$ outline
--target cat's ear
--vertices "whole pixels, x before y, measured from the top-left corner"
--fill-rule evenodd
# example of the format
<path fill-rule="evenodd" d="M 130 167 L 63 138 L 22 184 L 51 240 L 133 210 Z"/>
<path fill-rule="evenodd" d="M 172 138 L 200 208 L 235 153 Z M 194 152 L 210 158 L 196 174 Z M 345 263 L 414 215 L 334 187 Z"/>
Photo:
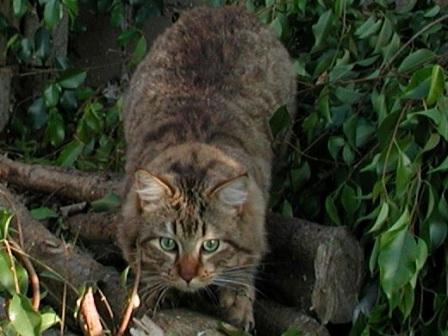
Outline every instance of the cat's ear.
<path fill-rule="evenodd" d="M 220 202 L 227 206 L 238 209 L 247 201 L 249 180 L 246 174 L 233 178 L 220 183 L 212 189 L 212 195 L 218 198 Z"/>
<path fill-rule="evenodd" d="M 171 196 L 174 192 L 173 187 L 166 181 L 161 178 L 154 175 L 144 170 L 138 170 L 135 174 L 135 180 L 136 190 L 141 208 L 147 211 L 151 211 L 161 206 L 168 196 Z"/>

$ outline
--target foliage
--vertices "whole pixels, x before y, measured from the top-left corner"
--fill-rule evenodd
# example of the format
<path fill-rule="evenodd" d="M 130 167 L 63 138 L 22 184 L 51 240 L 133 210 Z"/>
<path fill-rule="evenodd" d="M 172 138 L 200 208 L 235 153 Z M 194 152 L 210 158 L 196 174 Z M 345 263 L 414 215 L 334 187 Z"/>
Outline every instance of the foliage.
<path fill-rule="evenodd" d="M 275 171 L 272 195 L 272 208 L 285 215 L 302 217 L 329 225 L 349 225 L 364 244 L 368 269 L 365 294 L 361 299 L 350 335 L 416 334 L 431 335 L 448 333 L 448 252 L 447 237 L 448 205 L 446 197 L 448 162 L 448 97 L 447 92 L 448 12 L 442 1 L 342 0 L 264 0 L 240 0 L 244 5 L 272 28 L 290 50 L 299 82 L 297 118 L 294 123 L 282 107 L 271 120 L 272 131 L 279 138 L 292 127 L 294 131 L 287 151 Z M 51 35 L 64 15 L 69 15 L 72 34 L 85 30 L 78 18 L 80 5 L 109 14 L 111 25 L 121 31 L 117 39 L 117 46 L 130 51 L 127 61 L 131 71 L 147 52 L 148 44 L 141 30 L 142 24 L 162 11 L 164 5 L 159 1 L 78 0 L 11 0 L 14 15 L 19 19 L 37 11 L 40 24 L 33 36 L 27 36 L 6 18 L 0 15 L 0 32 L 8 37 L 8 55 L 23 69 L 39 67 L 50 70 L 50 77 L 33 101 L 19 106 L 10 127 L 10 136 L 2 146 L 29 161 L 76 167 L 83 170 L 120 169 L 123 163 L 123 140 L 120 123 L 121 98 L 106 96 L 104 87 L 90 88 L 85 81 L 90 69 L 74 69 L 67 58 L 54 55 Z M 116 206 L 116 199 L 110 195 L 95 205 L 99 211 Z M 51 218 L 54 214 L 50 209 L 40 208 L 34 211 L 35 218 Z M 22 305 L 23 297 L 7 291 L 17 305 Z M 125 10 L 129 5 L 132 9 L 131 18 L 127 18 Z M 214 6 L 224 5 L 223 0 L 212 0 Z"/>
<path fill-rule="evenodd" d="M 11 335 L 30 336 L 40 335 L 44 331 L 61 321 L 58 316 L 50 307 L 41 308 L 38 312 L 33 309 L 30 298 L 26 296 L 28 292 L 28 272 L 15 258 L 14 253 L 23 253 L 12 248 L 8 235 L 10 223 L 13 216 L 7 209 L 0 209 L 0 229 L 1 233 L 0 240 L 0 293 L 6 302 L 8 319 L 5 319 L 0 322 L 0 333 L 7 336 Z"/>
<path fill-rule="evenodd" d="M 352 335 L 413 334 L 435 335 L 448 333 L 447 260 L 448 205 L 446 197 L 448 162 L 448 102 L 446 72 L 447 64 L 448 17 L 446 9 L 431 1 L 360 1 L 344 0 L 311 2 L 304 0 L 289 2 L 272 0 L 261 3 L 248 0 L 243 3 L 269 25 L 290 49 L 299 80 L 298 99 L 298 114 L 289 151 L 283 159 L 288 163 L 275 172 L 272 207 L 283 214 L 303 217 L 330 225 L 349 225 L 365 245 L 369 271 L 366 288 L 374 288 L 375 295 L 365 295 L 358 308 L 358 317 L 351 331 Z M 292 126 L 288 119 L 278 116 L 285 112 L 281 108 L 271 121 L 274 133 Z"/>

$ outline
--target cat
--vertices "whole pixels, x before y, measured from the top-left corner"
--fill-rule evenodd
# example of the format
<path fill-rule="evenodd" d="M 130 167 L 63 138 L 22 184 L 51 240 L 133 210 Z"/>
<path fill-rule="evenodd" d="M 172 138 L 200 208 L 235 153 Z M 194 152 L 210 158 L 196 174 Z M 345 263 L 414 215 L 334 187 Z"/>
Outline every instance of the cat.
<path fill-rule="evenodd" d="M 257 266 L 267 250 L 265 231 L 265 215 L 268 201 L 271 176 L 272 151 L 269 119 L 279 106 L 285 105 L 293 112 L 296 87 L 293 65 L 286 50 L 271 31 L 258 22 L 257 17 L 238 6 L 227 6 L 220 8 L 199 7 L 184 12 L 178 21 L 157 38 L 148 54 L 138 67 L 131 80 L 123 111 L 124 130 L 127 143 L 126 184 L 126 195 L 122 210 L 123 219 L 117 230 L 118 242 L 127 261 L 134 267 L 140 262 L 142 273 L 140 294 L 143 302 L 154 310 L 166 292 L 172 288 L 182 292 L 195 292 L 211 286 L 216 288 L 220 305 L 226 320 L 246 330 L 254 327 L 253 304 L 255 298 L 254 279 Z"/>

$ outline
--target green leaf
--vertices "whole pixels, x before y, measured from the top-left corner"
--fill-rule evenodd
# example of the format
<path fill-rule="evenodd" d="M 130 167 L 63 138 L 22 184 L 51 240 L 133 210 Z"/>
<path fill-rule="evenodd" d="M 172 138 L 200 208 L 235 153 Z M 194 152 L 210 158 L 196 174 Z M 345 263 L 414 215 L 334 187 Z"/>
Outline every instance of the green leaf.
<path fill-rule="evenodd" d="M 387 232 L 382 235 L 380 239 L 380 250 L 378 256 L 378 263 L 380 270 L 381 285 L 389 300 L 391 299 L 394 292 L 396 292 L 410 282 L 416 271 L 414 266 L 416 255 L 417 245 L 413 237 L 406 228 L 404 228 L 398 231 Z"/>
<path fill-rule="evenodd" d="M 302 334 L 296 327 L 292 326 L 286 330 L 286 331 L 281 334 L 281 336 L 302 336 Z"/>
<path fill-rule="evenodd" d="M 61 320 L 59 317 L 52 308 L 46 307 L 40 311 L 41 320 L 42 320 L 39 332 L 40 336 L 43 332 L 57 324 L 61 322 Z"/>
<path fill-rule="evenodd" d="M 331 9 L 328 10 L 320 15 L 318 22 L 312 26 L 313 33 L 315 38 L 315 42 L 313 48 L 314 49 L 315 49 L 321 46 L 324 41 L 326 41 L 327 38 L 331 30 L 333 24 L 334 16 Z"/>
<path fill-rule="evenodd" d="M 87 75 L 85 71 L 77 69 L 73 69 L 65 71 L 64 71 L 58 81 L 58 84 L 62 87 L 68 89 L 75 89 L 81 85 L 85 80 Z"/>
<path fill-rule="evenodd" d="M 341 221 L 339 217 L 337 209 L 334 203 L 334 199 L 330 196 L 327 196 L 326 200 L 325 201 L 325 208 L 328 215 L 332 221 L 338 225 L 341 225 Z"/>
<path fill-rule="evenodd" d="M 13 297 L 8 308 L 8 315 L 11 322 L 18 334 L 22 336 L 34 336 L 39 335 L 40 330 L 42 321 L 40 315 L 34 311 L 28 298 L 19 294 L 13 295 Z"/>
<path fill-rule="evenodd" d="M 52 108 L 50 107 L 55 107 L 58 103 L 61 90 L 60 86 L 55 83 L 51 83 L 44 91 L 44 100 L 47 107 Z"/>
<path fill-rule="evenodd" d="M 39 207 L 41 208 L 36 208 L 31 210 L 30 213 L 31 213 L 31 217 L 36 220 L 44 220 L 52 218 L 57 218 L 58 216 L 58 214 L 54 211 L 51 209 L 47 207 Z"/>
<path fill-rule="evenodd" d="M 0 208 L 0 239 L 6 239 L 8 235 L 9 231 L 9 227 L 13 216 L 8 210 Z"/>
<path fill-rule="evenodd" d="M 16 293 L 16 289 L 15 285 L 14 276 L 12 269 L 11 261 L 8 255 L 4 249 L 0 249 L 0 292 L 7 291 L 10 295 L 14 295 Z"/>
<path fill-rule="evenodd" d="M 446 172 L 448 169 L 448 157 L 446 157 L 442 162 L 441 164 L 440 164 L 435 168 L 429 171 L 430 174 L 437 172 Z"/>
<path fill-rule="evenodd" d="M 76 110 L 78 106 L 78 102 L 77 98 L 76 91 L 70 90 L 64 90 L 64 91 L 60 99 L 60 103 L 64 110 L 70 111 L 72 110 Z"/>
<path fill-rule="evenodd" d="M 411 163 L 410 159 L 406 155 L 406 154 L 400 151 L 396 173 L 396 192 L 398 197 L 402 197 L 408 189 L 409 183 L 414 174 Z"/>
<path fill-rule="evenodd" d="M 434 105 L 438 100 L 441 95 L 443 94 L 445 85 L 444 78 L 443 68 L 442 67 L 438 65 L 434 65 L 432 69 L 432 71 L 429 91 L 426 100 L 427 105 L 430 106 Z"/>
<path fill-rule="evenodd" d="M 79 11 L 78 4 L 78 0 L 62 0 L 62 2 L 69 11 L 69 12 L 72 17 L 73 18 L 77 16 Z"/>
<path fill-rule="evenodd" d="M 378 20 L 373 16 L 369 16 L 369 17 L 361 26 L 356 29 L 355 34 L 359 39 L 364 39 L 369 37 L 374 34 L 380 29 L 382 22 L 382 20 Z"/>
<path fill-rule="evenodd" d="M 30 117 L 32 122 L 33 128 L 37 130 L 40 129 L 47 123 L 48 117 L 46 106 L 43 99 L 42 98 L 38 98 L 29 107 L 27 112 Z"/>
<path fill-rule="evenodd" d="M 328 149 L 330 153 L 331 156 L 336 160 L 338 156 L 338 154 L 343 146 L 344 146 L 345 142 L 343 138 L 339 136 L 331 136 L 328 141 Z"/>
<path fill-rule="evenodd" d="M 378 231 L 383 227 L 383 225 L 387 219 L 389 214 L 389 205 L 386 201 L 382 203 L 380 211 L 376 220 L 374 224 L 370 230 L 367 232 L 372 233 Z"/>
<path fill-rule="evenodd" d="M 66 145 L 56 161 L 56 164 L 63 167 L 73 167 L 74 163 L 78 158 L 81 154 L 83 150 L 85 145 L 80 141 L 76 139 Z"/>
<path fill-rule="evenodd" d="M 130 64 L 133 66 L 137 65 L 143 58 L 145 56 L 147 49 L 147 43 L 146 38 L 142 35 L 138 41 L 136 46 L 133 52 L 131 57 Z"/>
<path fill-rule="evenodd" d="M 121 33 L 120 34 L 117 39 L 117 43 L 122 47 L 126 45 L 132 41 L 136 40 L 140 35 L 140 33 L 138 29 L 134 27 L 131 27 Z"/>
<path fill-rule="evenodd" d="M 44 12 L 44 22 L 47 28 L 50 29 L 54 28 L 54 27 L 59 21 L 62 17 L 63 11 L 62 13 L 62 8 L 60 5 L 60 0 L 47 0 L 45 5 Z"/>
<path fill-rule="evenodd" d="M 35 51 L 35 55 L 43 62 L 49 57 L 52 46 L 50 34 L 46 28 L 44 27 L 40 27 L 36 32 L 34 36 Z"/>
<path fill-rule="evenodd" d="M 270 24 L 271 29 L 272 29 L 277 37 L 280 38 L 282 37 L 283 29 L 283 27 L 285 20 L 283 16 L 277 16 Z"/>
<path fill-rule="evenodd" d="M 350 147 L 350 146 L 346 144 L 343 148 L 342 155 L 344 162 L 348 164 L 348 165 L 352 164 L 355 159 L 355 155 L 353 151 Z"/>
<path fill-rule="evenodd" d="M 431 80 L 432 68 L 424 68 L 419 70 L 418 70 L 413 74 L 409 83 L 405 90 L 404 95 L 405 98 L 416 99 L 421 99 L 427 96 L 429 91 Z"/>
<path fill-rule="evenodd" d="M 341 202 L 343 206 L 344 209 L 351 218 L 358 209 L 361 203 L 361 202 L 356 192 L 353 188 L 346 184 L 345 184 L 342 189 L 341 196 Z"/>
<path fill-rule="evenodd" d="M 53 147 L 59 146 L 63 141 L 65 137 L 65 127 L 63 118 L 61 114 L 55 109 L 50 111 L 47 128 L 45 134 L 45 138 L 50 142 Z"/>
<path fill-rule="evenodd" d="M 96 212 L 100 212 L 107 211 L 118 208 L 120 206 L 121 202 L 120 198 L 115 194 L 113 193 L 109 193 L 102 198 L 91 202 L 92 210 Z"/>
<path fill-rule="evenodd" d="M 365 145 L 369 140 L 371 136 L 375 133 L 376 129 L 366 118 L 359 118 L 356 127 L 356 134 L 355 143 L 356 147 L 361 147 Z"/>
<path fill-rule="evenodd" d="M 433 60 L 434 60 L 436 55 L 430 50 L 426 49 L 420 49 L 406 56 L 398 68 L 398 71 L 403 73 L 415 70 L 419 67 Z"/>
<path fill-rule="evenodd" d="M 272 134 L 274 138 L 280 133 L 285 131 L 290 128 L 292 124 L 292 120 L 290 115 L 286 107 L 287 106 L 281 106 L 271 117 L 269 122 Z"/>
<path fill-rule="evenodd" d="M 23 16 L 25 13 L 27 9 L 28 1 L 26 0 L 13 0 L 12 2 L 13 8 L 13 12 L 15 16 L 19 18 Z"/>

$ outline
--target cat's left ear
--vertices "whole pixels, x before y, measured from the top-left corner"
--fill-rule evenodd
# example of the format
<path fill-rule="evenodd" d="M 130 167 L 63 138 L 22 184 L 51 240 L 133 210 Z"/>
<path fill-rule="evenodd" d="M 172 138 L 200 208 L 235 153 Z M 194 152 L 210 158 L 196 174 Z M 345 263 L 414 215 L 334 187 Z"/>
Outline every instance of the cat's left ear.
<path fill-rule="evenodd" d="M 174 189 L 167 181 L 144 170 L 138 170 L 135 174 L 136 191 L 137 193 L 141 208 L 147 211 L 151 211 L 156 209 L 163 205 L 164 202 L 166 202 L 168 197 L 174 193 Z"/>
<path fill-rule="evenodd" d="M 246 174 L 227 180 L 220 183 L 212 189 L 211 194 L 216 197 L 225 205 L 230 207 L 239 209 L 247 201 L 248 193 L 249 178 Z"/>

